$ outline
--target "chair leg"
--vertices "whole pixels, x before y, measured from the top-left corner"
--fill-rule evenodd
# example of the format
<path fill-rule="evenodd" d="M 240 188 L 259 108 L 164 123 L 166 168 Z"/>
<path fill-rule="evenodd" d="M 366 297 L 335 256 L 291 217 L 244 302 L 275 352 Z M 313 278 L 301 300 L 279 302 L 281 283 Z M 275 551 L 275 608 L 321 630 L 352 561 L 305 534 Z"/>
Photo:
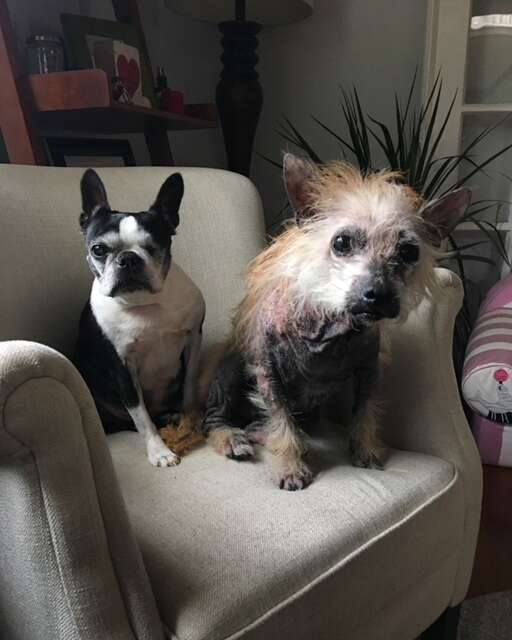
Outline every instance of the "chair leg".
<path fill-rule="evenodd" d="M 456 640 L 457 636 L 457 632 L 460 610 L 460 605 L 447 608 L 441 615 L 421 636 L 421 640 Z"/>

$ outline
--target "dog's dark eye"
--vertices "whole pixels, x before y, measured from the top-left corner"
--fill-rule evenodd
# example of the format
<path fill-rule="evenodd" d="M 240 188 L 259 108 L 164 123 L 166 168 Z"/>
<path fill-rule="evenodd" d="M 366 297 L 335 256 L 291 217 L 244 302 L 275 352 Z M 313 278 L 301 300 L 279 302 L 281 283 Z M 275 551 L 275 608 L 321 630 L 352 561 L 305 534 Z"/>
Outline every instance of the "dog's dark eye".
<path fill-rule="evenodd" d="M 414 243 L 405 243 L 399 246 L 399 253 L 400 257 L 404 262 L 409 263 L 414 263 L 418 261 L 419 257 L 419 246 Z"/>
<path fill-rule="evenodd" d="M 345 233 L 340 233 L 335 236 L 332 241 L 332 249 L 335 255 L 340 256 L 345 255 L 351 251 L 352 247 L 352 238 L 349 234 Z"/>
<path fill-rule="evenodd" d="M 95 258 L 101 258 L 105 256 L 108 252 L 108 247 L 104 244 L 96 244 L 91 247 L 91 252 Z"/>
<path fill-rule="evenodd" d="M 149 256 L 153 257 L 155 253 L 156 250 L 154 246 L 150 245 L 147 245 L 144 247 Z"/>

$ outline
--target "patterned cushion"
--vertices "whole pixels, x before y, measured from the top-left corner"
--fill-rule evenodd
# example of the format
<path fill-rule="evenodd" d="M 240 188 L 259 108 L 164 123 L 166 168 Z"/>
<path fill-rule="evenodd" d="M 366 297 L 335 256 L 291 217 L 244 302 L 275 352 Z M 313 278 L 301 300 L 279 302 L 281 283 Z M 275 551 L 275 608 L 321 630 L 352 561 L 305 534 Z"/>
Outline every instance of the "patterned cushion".
<path fill-rule="evenodd" d="M 476 413 L 473 423 L 474 431 L 484 462 L 512 466 L 512 425 L 512 405 L 512 276 L 508 276 L 499 282 L 491 289 L 482 306 L 467 348 L 462 385 L 463 395 L 470 406 Z"/>

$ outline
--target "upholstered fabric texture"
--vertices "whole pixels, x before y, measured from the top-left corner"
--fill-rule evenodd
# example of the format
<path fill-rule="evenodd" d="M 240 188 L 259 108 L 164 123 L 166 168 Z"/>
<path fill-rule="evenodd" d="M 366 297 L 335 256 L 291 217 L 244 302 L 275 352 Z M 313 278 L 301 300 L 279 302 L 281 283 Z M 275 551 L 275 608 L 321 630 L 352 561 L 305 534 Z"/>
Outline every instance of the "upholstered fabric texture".
<path fill-rule="evenodd" d="M 461 409 L 451 363 L 453 321 L 461 303 L 460 282 L 446 270 L 438 270 L 438 287 L 405 324 L 391 327 L 394 356 L 382 383 L 384 436 L 393 448 L 385 472 L 357 470 L 348 465 L 344 441 L 318 440 L 312 459 L 319 476 L 308 490 L 293 494 L 278 491 L 269 459 L 238 465 L 203 449 L 189 455 L 178 468 L 154 469 L 147 463 L 138 434 L 124 433 L 108 438 L 114 465 L 90 395 L 77 372 L 65 357 L 38 342 L 70 355 L 79 317 L 91 284 L 78 227 L 80 169 L 0 166 L 0 200 L 2 223 L 0 238 L 0 340 L 30 340 L 0 344 L 0 636 L 15 640 L 125 638 L 161 640 L 163 632 L 180 640 L 238 638 L 265 639 L 338 637 L 407 640 L 419 634 L 446 606 L 460 602 L 468 585 L 479 519 L 481 475 L 478 455 Z M 173 256 L 201 288 L 206 299 L 205 347 L 225 336 L 231 313 L 243 292 L 242 272 L 265 241 L 261 204 L 254 186 L 245 178 L 224 171 L 184 168 L 185 196 Z M 149 207 L 170 170 L 166 168 L 100 169 L 113 208 L 134 211 Z"/>
<path fill-rule="evenodd" d="M 440 587 L 435 600 L 425 604 L 425 613 L 446 601 L 457 570 L 456 550 L 463 537 L 463 504 L 460 484 L 452 464 L 421 454 L 394 451 L 387 462 L 385 473 L 351 468 L 343 440 L 325 437 L 314 441 L 310 459 L 318 475 L 308 490 L 291 494 L 278 490 L 270 457 L 260 450 L 257 462 L 239 463 L 222 458 L 207 446 L 186 456 L 179 467 L 160 474 L 144 461 L 142 441 L 137 434 L 125 432 L 109 437 L 109 446 L 164 623 L 181 640 L 216 640 L 238 637 L 245 632 L 253 638 L 331 638 L 335 628 L 343 627 L 345 637 L 353 639 L 411 639 L 429 620 L 418 614 L 413 627 L 401 624 L 402 630 L 383 624 L 380 611 L 401 606 L 404 595 L 444 565 L 449 578 Z M 443 513 L 452 513 L 448 524 L 439 526 Z"/>
<path fill-rule="evenodd" d="M 383 373 L 381 395 L 384 402 L 382 426 L 386 441 L 393 446 L 405 450 L 426 453 L 450 462 L 455 466 L 461 479 L 465 509 L 464 522 L 464 536 L 461 543 L 466 552 L 461 553 L 451 603 L 456 606 L 463 598 L 469 584 L 479 527 L 482 490 L 482 474 L 480 457 L 463 412 L 453 367 L 452 354 L 453 329 L 455 318 L 461 306 L 463 294 L 461 281 L 454 273 L 446 269 L 436 269 L 436 286 L 430 298 L 425 298 L 404 324 L 390 326 L 392 361 Z"/>
<path fill-rule="evenodd" d="M 105 442 L 105 437 L 89 392 L 79 374 L 66 358 L 49 348 L 33 343 L 16 341 L 0 343 L 0 637 L 10 640 L 95 640 L 99 638 L 161 640 L 163 634 L 145 569 L 122 499 Z"/>

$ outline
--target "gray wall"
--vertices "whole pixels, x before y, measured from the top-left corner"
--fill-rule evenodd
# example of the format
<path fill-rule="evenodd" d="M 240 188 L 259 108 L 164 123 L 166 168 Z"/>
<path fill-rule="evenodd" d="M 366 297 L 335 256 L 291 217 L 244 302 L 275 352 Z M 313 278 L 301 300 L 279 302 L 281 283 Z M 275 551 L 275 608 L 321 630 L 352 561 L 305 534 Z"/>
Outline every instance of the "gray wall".
<path fill-rule="evenodd" d="M 352 84 L 356 85 L 362 100 L 377 117 L 387 121 L 392 117 L 394 91 L 406 93 L 415 68 L 421 66 L 423 60 L 426 16 L 426 1 L 417 0 L 316 0 L 313 16 L 299 24 L 264 30 L 261 39 L 259 68 L 265 93 L 265 103 L 255 147 L 261 153 L 278 159 L 283 149 L 294 150 L 275 134 L 276 123 L 284 113 L 305 133 L 307 138 L 323 157 L 339 157 L 339 150 L 311 120 L 311 113 L 337 130 L 342 130 L 339 106 L 339 84 L 349 89 Z M 268 220 L 276 213 L 283 199 L 278 170 L 259 158 L 254 159 L 253 177 L 261 190 L 266 206 Z"/>
<path fill-rule="evenodd" d="M 220 58 L 220 35 L 216 25 L 184 18 L 165 8 L 163 0 L 139 0 L 139 7 L 150 55 L 154 65 L 163 64 L 167 72 L 169 86 L 185 92 L 185 101 L 189 103 L 214 102 L 215 90 L 221 67 Z M 179 132 L 170 134 L 173 152 L 176 164 L 203 166 L 224 167 L 225 157 L 222 136 L 220 129 L 214 130 Z"/>

